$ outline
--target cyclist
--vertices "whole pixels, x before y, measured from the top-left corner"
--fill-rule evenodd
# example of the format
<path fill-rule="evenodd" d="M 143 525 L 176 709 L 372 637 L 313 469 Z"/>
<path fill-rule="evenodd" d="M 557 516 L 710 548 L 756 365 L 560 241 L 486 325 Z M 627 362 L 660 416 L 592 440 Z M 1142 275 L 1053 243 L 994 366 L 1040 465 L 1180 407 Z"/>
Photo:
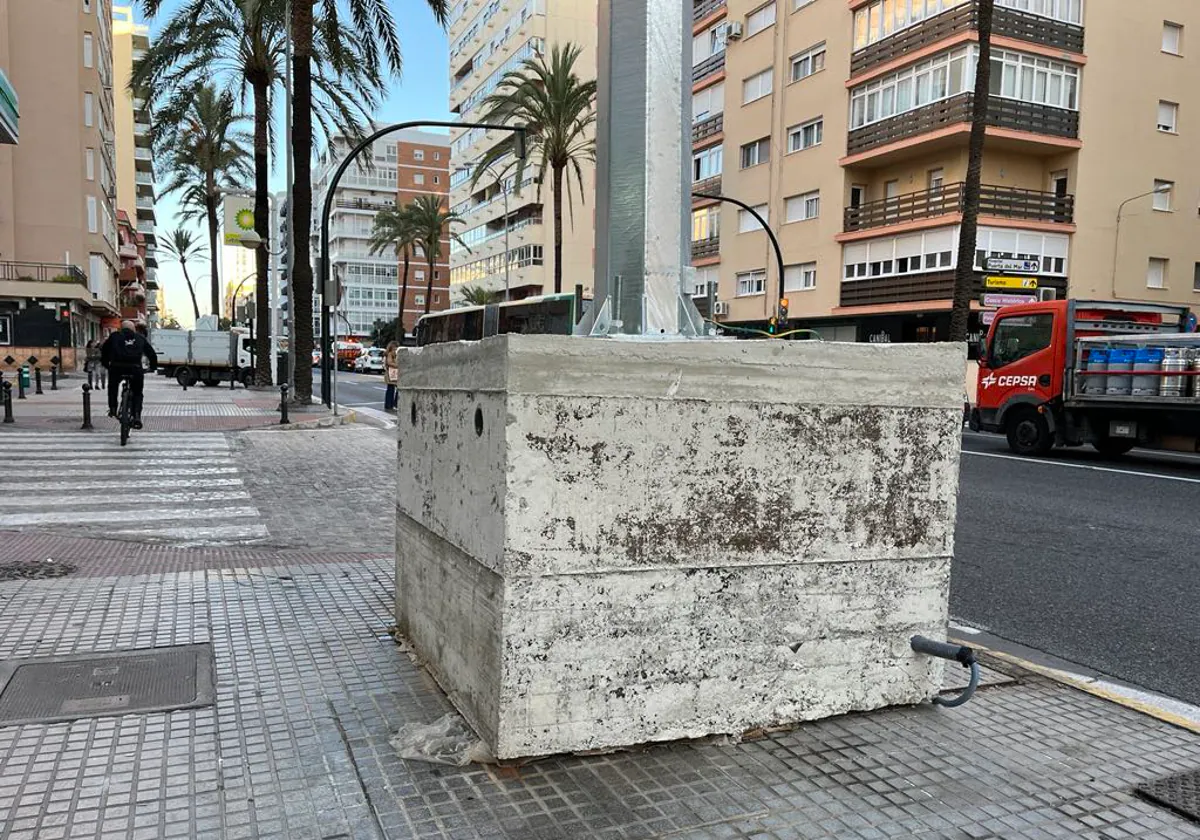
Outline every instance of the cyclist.
<path fill-rule="evenodd" d="M 120 330 L 109 335 L 101 349 L 101 364 L 109 371 L 108 390 L 109 416 L 114 418 L 117 414 L 120 382 L 124 378 L 129 378 L 132 421 L 132 429 L 142 429 L 141 419 L 143 399 L 144 377 L 142 362 L 143 356 L 149 363 L 151 372 L 157 368 L 157 355 L 148 340 L 136 331 L 133 321 L 124 320 Z"/>

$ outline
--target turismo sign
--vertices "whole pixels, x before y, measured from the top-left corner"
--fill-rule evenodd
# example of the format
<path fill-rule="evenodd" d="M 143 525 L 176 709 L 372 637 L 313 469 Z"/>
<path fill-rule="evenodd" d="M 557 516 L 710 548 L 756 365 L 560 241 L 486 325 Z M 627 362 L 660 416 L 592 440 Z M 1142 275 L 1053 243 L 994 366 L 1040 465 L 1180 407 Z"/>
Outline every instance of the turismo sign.
<path fill-rule="evenodd" d="M 1029 260 L 1008 258 L 988 257 L 985 261 L 985 270 L 1021 274 L 1038 274 L 1041 270 L 1041 262 L 1036 259 Z"/>
<path fill-rule="evenodd" d="M 993 276 L 987 276 L 985 282 L 985 287 L 989 289 L 1003 289 L 1034 290 L 1038 289 L 1038 283 L 1037 278 L 1033 277 Z"/>

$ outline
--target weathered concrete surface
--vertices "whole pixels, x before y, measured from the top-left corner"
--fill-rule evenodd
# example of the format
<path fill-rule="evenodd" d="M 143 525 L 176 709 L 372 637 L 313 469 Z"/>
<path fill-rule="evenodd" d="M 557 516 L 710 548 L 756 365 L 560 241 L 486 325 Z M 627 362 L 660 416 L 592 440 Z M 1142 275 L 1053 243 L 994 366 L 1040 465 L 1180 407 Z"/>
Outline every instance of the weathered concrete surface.
<path fill-rule="evenodd" d="M 399 420 L 397 614 L 399 623 L 456 704 L 502 758 L 606 747 L 745 729 L 925 699 L 939 687 L 940 666 L 908 652 L 909 635 L 944 633 L 955 506 L 965 351 L 961 345 L 872 346 L 773 342 L 636 342 L 505 335 L 476 344 L 441 345 L 413 354 L 402 375 Z"/>

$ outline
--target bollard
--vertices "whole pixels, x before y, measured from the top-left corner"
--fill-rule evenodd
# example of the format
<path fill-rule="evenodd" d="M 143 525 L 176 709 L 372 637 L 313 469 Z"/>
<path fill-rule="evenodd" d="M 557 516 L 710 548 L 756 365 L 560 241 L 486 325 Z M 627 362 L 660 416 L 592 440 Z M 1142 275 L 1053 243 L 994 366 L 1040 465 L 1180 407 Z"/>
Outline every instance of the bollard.
<path fill-rule="evenodd" d="M 91 430 L 94 428 L 91 420 L 91 393 L 92 389 L 90 385 L 86 383 L 82 386 L 83 394 L 83 423 L 81 427 L 82 430 Z"/>
<path fill-rule="evenodd" d="M 12 408 L 12 397 L 11 393 L 12 387 L 10 382 L 3 382 L 3 398 L 4 416 L 3 423 L 8 424 L 14 423 Z"/>
<path fill-rule="evenodd" d="M 18 399 L 22 400 L 26 399 L 25 388 L 26 390 L 26 378 L 19 373 L 17 377 L 18 387 Z"/>
<path fill-rule="evenodd" d="M 51 370 L 51 390 L 54 391 L 58 390 L 57 381 L 57 365 L 52 365 Z"/>
<path fill-rule="evenodd" d="M 40 368 L 35 368 L 35 395 L 43 395 L 41 371 Z"/>
<path fill-rule="evenodd" d="M 281 412 L 280 424 L 289 424 L 288 407 L 288 385 L 285 383 L 280 386 L 281 394 L 280 412 Z"/>

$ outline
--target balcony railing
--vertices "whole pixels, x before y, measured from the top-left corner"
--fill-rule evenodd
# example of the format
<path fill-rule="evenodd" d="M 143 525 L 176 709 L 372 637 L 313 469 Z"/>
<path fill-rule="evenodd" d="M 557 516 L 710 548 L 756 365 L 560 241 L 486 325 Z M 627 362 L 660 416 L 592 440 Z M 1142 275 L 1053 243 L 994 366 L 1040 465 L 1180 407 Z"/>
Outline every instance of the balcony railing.
<path fill-rule="evenodd" d="M 706 139 L 723 131 L 723 113 L 708 118 L 693 124 L 692 131 L 692 142 L 697 143 Z"/>
<path fill-rule="evenodd" d="M 931 17 L 919 24 L 905 28 L 888 37 L 855 52 L 851 55 L 851 76 L 855 76 L 881 64 L 906 56 L 912 52 L 941 41 L 958 33 L 977 29 L 979 17 L 977 0 Z M 1084 46 L 1084 29 L 1079 26 L 996 5 L 993 17 L 993 34 L 999 35 L 1075 53 L 1082 53 Z"/>
<path fill-rule="evenodd" d="M 840 306 L 859 306 L 949 300 L 953 295 L 955 272 L 951 269 L 939 272 L 901 276 L 872 278 L 845 281 L 841 285 Z M 1065 295 L 1066 279 L 1039 277 L 1039 288 L 1053 288 L 1058 290 L 1060 296 Z M 985 291 L 983 274 L 976 272 L 972 298 L 977 298 Z"/>
<path fill-rule="evenodd" d="M 725 51 L 712 56 L 693 66 L 693 84 L 724 69 L 725 65 Z"/>
<path fill-rule="evenodd" d="M 726 0 L 694 0 L 693 17 L 694 22 L 697 22 L 708 17 L 720 9 L 726 7 Z"/>
<path fill-rule="evenodd" d="M 691 243 L 691 256 L 694 261 L 720 255 L 720 239 L 718 237 L 699 240 L 693 240 Z"/>
<path fill-rule="evenodd" d="M 849 232 L 914 221 L 962 211 L 965 184 L 953 183 L 930 189 L 866 203 L 858 207 L 847 207 L 844 212 L 844 230 Z M 1071 195 L 1059 196 L 1054 193 L 992 185 L 981 185 L 980 214 L 984 215 L 1043 222 L 1072 223 L 1075 198 Z"/>
<path fill-rule="evenodd" d="M 850 131 L 847 146 L 850 155 L 960 123 L 969 123 L 972 116 L 973 93 L 965 93 Z M 989 126 L 1073 139 L 1078 138 L 1079 124 L 1078 112 L 1050 106 L 989 96 L 987 120 Z"/>
<path fill-rule="evenodd" d="M 384 202 L 373 201 L 366 199 L 335 199 L 335 208 L 354 209 L 368 211 L 396 210 L 396 206 L 395 202 L 388 203 Z"/>
<path fill-rule="evenodd" d="M 704 180 L 693 182 L 692 189 L 692 193 L 705 193 L 711 195 L 720 195 L 722 185 L 721 176 L 718 175 Z"/>
<path fill-rule="evenodd" d="M 74 265 L 17 261 L 0 261 L 0 280 L 46 282 L 78 283 L 86 287 L 88 283 L 87 275 L 80 269 Z"/>

